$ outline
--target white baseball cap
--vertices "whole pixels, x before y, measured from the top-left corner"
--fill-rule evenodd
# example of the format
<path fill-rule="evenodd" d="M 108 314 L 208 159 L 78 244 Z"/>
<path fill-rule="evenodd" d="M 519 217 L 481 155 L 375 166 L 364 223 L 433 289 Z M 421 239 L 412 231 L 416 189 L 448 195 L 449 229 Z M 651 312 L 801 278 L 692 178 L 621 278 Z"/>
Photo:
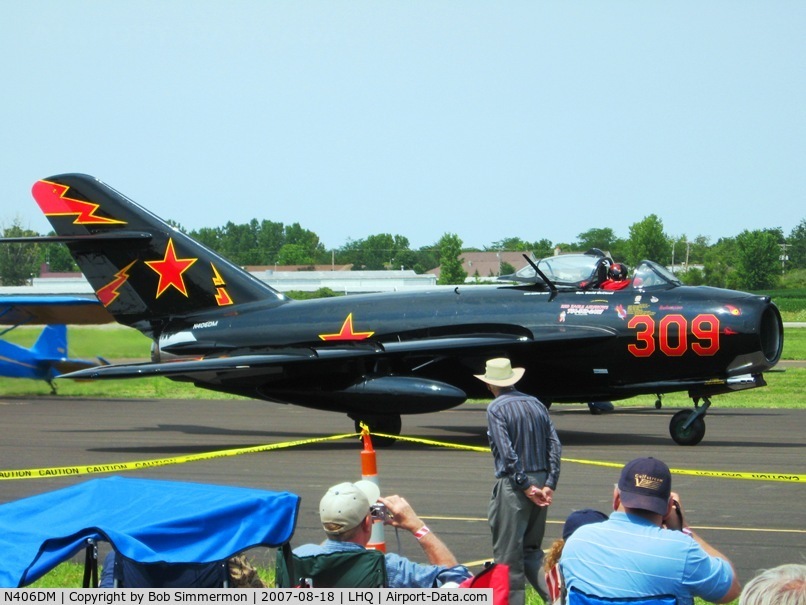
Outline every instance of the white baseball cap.
<path fill-rule="evenodd" d="M 375 503 L 380 495 L 379 487 L 373 481 L 361 480 L 354 483 L 346 482 L 330 487 L 320 501 L 320 519 L 323 526 L 329 526 L 325 531 L 332 534 L 341 534 L 358 526 L 369 513 L 370 505 Z M 340 527 L 334 530 L 333 525 Z"/>

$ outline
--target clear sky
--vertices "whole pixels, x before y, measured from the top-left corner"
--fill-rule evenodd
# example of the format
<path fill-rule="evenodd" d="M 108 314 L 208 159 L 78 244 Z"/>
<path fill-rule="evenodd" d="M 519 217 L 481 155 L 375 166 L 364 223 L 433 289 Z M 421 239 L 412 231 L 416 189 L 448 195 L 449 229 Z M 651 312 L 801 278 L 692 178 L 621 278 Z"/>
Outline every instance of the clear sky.
<path fill-rule="evenodd" d="M 742 230 L 781 227 L 787 235 L 806 215 L 806 1 L 788 1 L 454 1 L 220 0 L 121 1 L 41 0 L 4 3 L 0 21 L 0 117 L 5 153 L 0 165 L 1 225 L 20 219 L 23 226 L 43 233 L 50 229 L 29 193 L 35 180 L 63 172 L 84 172 L 98 177 L 158 215 L 191 229 L 266 219 L 287 224 L 296 222 L 317 233 L 328 249 L 381 232 L 406 236 L 414 248 L 434 243 L 446 232 L 458 234 L 466 246 L 482 247 L 507 237 L 569 243 L 591 227 L 609 227 L 625 238 L 630 225 L 655 212 L 670 235 L 737 236 Z"/>

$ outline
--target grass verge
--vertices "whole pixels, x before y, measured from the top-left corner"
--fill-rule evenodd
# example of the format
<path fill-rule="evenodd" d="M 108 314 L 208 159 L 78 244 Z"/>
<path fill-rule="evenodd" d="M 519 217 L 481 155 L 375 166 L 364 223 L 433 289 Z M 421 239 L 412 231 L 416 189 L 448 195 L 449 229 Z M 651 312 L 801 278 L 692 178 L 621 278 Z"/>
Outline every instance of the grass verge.
<path fill-rule="evenodd" d="M 236 399 L 234 396 L 198 388 L 189 383 L 177 382 L 161 377 L 123 380 L 82 381 L 60 380 L 56 382 L 59 395 L 67 397 L 124 398 L 145 399 L 162 398 L 185 399 Z M 89 358 L 101 351 L 106 359 L 145 359 L 149 357 L 150 340 L 135 330 L 118 326 L 72 326 L 69 333 L 70 353 L 73 357 Z M 769 387 L 733 393 L 729 397 L 719 396 L 713 400 L 723 407 L 739 407 L 804 408 L 802 392 L 806 392 L 806 368 L 788 368 L 785 372 L 774 370 L 765 374 Z M 0 393 L 9 397 L 41 396 L 50 393 L 48 385 L 40 381 L 0 378 Z M 784 359 L 806 359 L 806 329 L 792 328 L 785 331 Z M 31 346 L 40 332 L 40 328 L 18 328 L 3 337 L 24 346 Z M 673 393 L 663 396 L 664 405 L 687 407 L 691 404 L 685 393 Z M 618 405 L 641 406 L 654 406 L 654 396 L 646 395 L 625 400 Z"/>
<path fill-rule="evenodd" d="M 129 359 L 137 359 L 146 360 L 150 358 L 151 340 L 136 330 L 115 324 L 99 326 L 70 326 L 68 330 L 69 353 L 71 357 L 90 359 L 100 356 L 108 360 Z M 784 347 L 781 359 L 791 360 L 806 359 L 806 328 L 786 328 L 784 335 Z M 27 347 L 31 347 L 41 332 L 41 326 L 18 327 L 2 337 L 7 341 Z"/>

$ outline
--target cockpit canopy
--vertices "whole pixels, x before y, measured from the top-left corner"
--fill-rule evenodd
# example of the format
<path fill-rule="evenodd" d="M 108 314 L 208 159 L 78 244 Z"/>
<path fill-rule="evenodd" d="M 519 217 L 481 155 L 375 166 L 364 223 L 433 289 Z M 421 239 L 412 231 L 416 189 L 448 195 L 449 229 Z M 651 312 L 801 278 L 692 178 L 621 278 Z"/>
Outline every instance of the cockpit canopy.
<path fill-rule="evenodd" d="M 567 254 L 548 257 L 538 260 L 536 264 L 540 272 L 558 289 L 597 290 L 607 277 L 607 269 L 614 262 L 608 256 L 598 254 L 586 253 L 584 254 Z M 642 260 L 628 278 L 631 282 L 630 287 L 641 290 L 656 289 L 666 289 L 682 285 L 679 279 L 664 267 L 652 261 Z M 501 276 L 497 280 L 549 286 L 530 264 L 513 274 Z"/>

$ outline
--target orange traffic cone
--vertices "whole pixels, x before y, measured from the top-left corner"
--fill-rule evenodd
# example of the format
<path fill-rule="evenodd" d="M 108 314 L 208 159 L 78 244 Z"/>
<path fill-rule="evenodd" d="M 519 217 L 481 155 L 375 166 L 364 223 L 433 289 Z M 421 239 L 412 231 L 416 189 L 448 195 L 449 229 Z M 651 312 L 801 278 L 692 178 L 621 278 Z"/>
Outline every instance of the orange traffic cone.
<path fill-rule="evenodd" d="M 361 423 L 363 448 L 361 452 L 361 463 L 362 479 L 370 481 L 376 484 L 380 488 L 377 470 L 376 454 L 372 444 L 368 426 Z M 368 549 L 379 550 L 385 553 L 386 549 L 384 530 L 384 524 L 382 519 L 374 519 L 370 539 L 367 545 Z"/>

